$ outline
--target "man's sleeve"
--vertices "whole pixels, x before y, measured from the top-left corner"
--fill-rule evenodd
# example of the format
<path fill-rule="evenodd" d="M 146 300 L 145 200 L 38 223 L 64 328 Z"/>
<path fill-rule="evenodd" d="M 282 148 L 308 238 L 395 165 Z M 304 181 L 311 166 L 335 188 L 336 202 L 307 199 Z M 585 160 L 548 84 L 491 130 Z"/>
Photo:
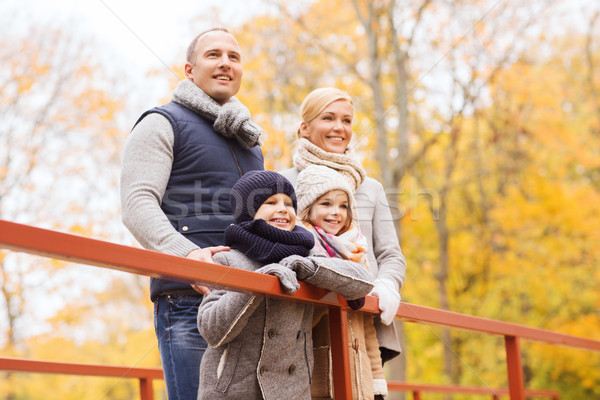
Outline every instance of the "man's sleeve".
<path fill-rule="evenodd" d="M 121 176 L 121 196 L 122 220 L 124 224 L 143 247 L 149 249 L 184 257 L 191 251 L 198 247 L 175 230 L 160 207 L 170 175 L 173 161 L 173 150 L 174 136 L 173 129 L 168 119 L 157 113 L 151 113 L 142 119 L 131 132 L 124 148 Z"/>

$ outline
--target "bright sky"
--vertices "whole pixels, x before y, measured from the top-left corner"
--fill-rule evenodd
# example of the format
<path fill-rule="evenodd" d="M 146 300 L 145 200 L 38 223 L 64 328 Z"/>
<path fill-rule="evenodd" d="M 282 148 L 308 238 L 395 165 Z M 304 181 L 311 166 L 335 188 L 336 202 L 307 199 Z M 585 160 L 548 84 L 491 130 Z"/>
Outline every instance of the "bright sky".
<path fill-rule="evenodd" d="M 91 32 L 102 44 L 145 69 L 171 63 L 181 54 L 195 33 L 217 25 L 234 26 L 257 11 L 265 8 L 263 0 L 72 0 L 3 0 L 3 8 L 7 6 L 22 10 L 27 9 L 26 14 L 36 19 L 45 20 L 52 18 L 63 24 L 74 23 Z"/>
<path fill-rule="evenodd" d="M 130 92 L 131 99 L 142 109 L 153 107 L 171 91 L 164 77 L 151 81 L 147 71 L 159 71 L 166 74 L 171 73 L 169 66 L 184 64 L 184 55 L 188 44 L 197 33 L 216 26 L 234 28 L 258 13 L 270 9 L 264 0 L 59 0 L 0 0 L 0 26 L 4 20 L 12 29 L 27 28 L 34 24 L 49 24 L 69 32 L 82 33 L 84 40 L 93 40 L 90 44 L 96 51 L 106 66 L 111 69 L 131 87 L 137 88 Z"/>

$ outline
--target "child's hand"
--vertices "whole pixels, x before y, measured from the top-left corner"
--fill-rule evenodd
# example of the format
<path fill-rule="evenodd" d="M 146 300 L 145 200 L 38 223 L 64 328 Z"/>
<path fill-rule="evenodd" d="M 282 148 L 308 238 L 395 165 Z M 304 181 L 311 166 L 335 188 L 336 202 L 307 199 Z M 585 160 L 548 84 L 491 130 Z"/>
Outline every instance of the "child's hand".
<path fill-rule="evenodd" d="M 299 287 L 295 272 L 288 268 L 283 266 L 276 263 L 272 263 L 274 264 L 269 264 L 258 269 L 255 272 L 277 276 L 283 289 L 284 293 L 289 294 L 294 294 Z"/>
<path fill-rule="evenodd" d="M 298 279 L 302 281 L 314 275 L 317 268 L 315 264 L 311 259 L 297 255 L 291 255 L 281 260 L 279 264 L 284 266 L 292 270 L 296 273 Z"/>
<path fill-rule="evenodd" d="M 357 299 L 351 300 L 347 300 L 347 302 L 349 306 L 352 310 L 357 310 L 363 307 L 366 301 L 365 297 L 362 297 Z"/>

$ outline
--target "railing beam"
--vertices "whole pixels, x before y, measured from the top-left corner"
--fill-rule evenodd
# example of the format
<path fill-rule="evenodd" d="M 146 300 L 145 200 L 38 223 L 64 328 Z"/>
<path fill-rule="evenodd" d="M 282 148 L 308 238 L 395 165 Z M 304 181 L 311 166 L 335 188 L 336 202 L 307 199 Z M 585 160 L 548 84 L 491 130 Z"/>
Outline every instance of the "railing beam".
<path fill-rule="evenodd" d="M 113 243 L 71 234 L 33 227 L 8 221 L 0 220 L 0 249 L 3 248 L 50 258 L 100 267 L 141 275 L 192 284 L 198 282 L 214 285 L 225 284 L 227 289 L 259 296 L 264 296 L 282 300 L 300 302 L 328 306 L 345 306 L 346 302 L 340 303 L 337 294 L 302 282 L 294 295 L 283 293 L 277 277 L 240 269 L 190 259 L 138 248 Z"/>
<path fill-rule="evenodd" d="M 508 374 L 509 391 L 511 400 L 525 400 L 525 393 L 523 372 L 521 354 L 518 338 L 514 336 L 505 336 L 505 345 L 506 349 Z"/>
<path fill-rule="evenodd" d="M 454 385 L 435 384 L 396 382 L 395 381 L 388 381 L 388 391 L 404 391 L 413 393 L 413 397 L 416 392 L 429 392 L 434 393 L 457 394 L 486 395 L 493 396 L 494 399 L 498 400 L 503 396 L 507 396 L 511 393 L 508 388 L 474 387 L 470 386 Z M 556 390 L 540 389 L 525 389 L 525 396 L 530 397 L 544 397 L 553 400 L 559 400 L 559 394 Z"/>

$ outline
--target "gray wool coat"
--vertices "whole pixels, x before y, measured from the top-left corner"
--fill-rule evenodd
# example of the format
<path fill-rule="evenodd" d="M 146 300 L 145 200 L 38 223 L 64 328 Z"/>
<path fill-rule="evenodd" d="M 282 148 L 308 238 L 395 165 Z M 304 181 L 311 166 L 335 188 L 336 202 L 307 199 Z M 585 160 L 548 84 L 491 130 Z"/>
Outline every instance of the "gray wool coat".
<path fill-rule="evenodd" d="M 313 306 L 305 303 L 278 300 L 231 291 L 216 289 L 204 298 L 198 312 L 198 329 L 209 345 L 203 357 L 200 369 L 200 380 L 198 400 L 219 399 L 253 399 L 280 400 L 311 399 L 310 387 L 313 364 L 312 337 Z M 304 281 L 326 289 L 335 291 L 347 299 L 355 299 L 367 295 L 373 287 L 369 273 L 360 265 L 346 260 L 310 256 L 312 271 L 303 270 Z M 236 250 L 216 253 L 213 257 L 215 263 L 253 271 L 264 266 Z"/>

